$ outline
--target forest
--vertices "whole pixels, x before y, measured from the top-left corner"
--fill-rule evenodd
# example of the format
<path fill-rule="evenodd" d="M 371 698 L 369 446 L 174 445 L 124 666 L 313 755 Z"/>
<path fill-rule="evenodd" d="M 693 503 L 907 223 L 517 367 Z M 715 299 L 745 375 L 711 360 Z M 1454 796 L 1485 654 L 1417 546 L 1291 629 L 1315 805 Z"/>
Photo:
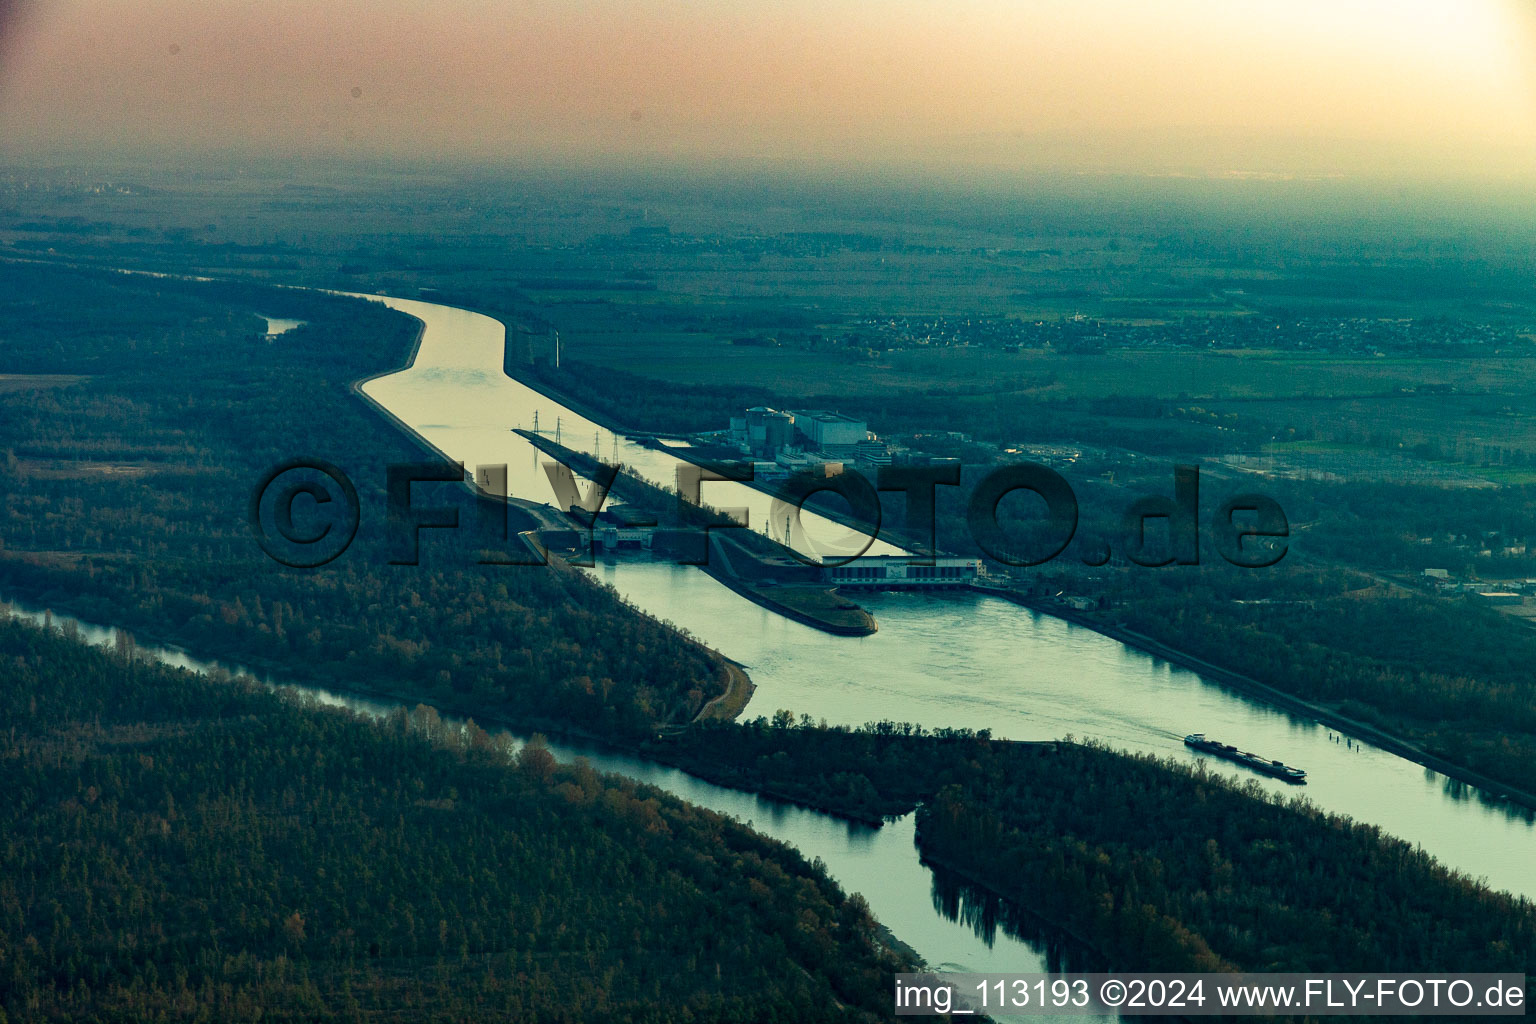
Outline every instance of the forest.
<path fill-rule="evenodd" d="M 1435 756 L 1536 794 L 1536 685 L 1527 668 L 1536 658 L 1536 630 L 1468 600 L 1383 591 L 1372 573 L 1448 566 L 1457 573 L 1535 576 L 1536 486 L 1458 489 L 1365 482 L 1264 480 L 1264 487 L 1295 525 L 1287 561 L 1259 572 L 1233 568 L 1218 559 L 1207 537 L 1201 566 L 1113 567 L 1089 582 L 1070 564 L 1102 543 L 1119 549 L 1120 513 L 1136 496 L 1171 492 L 1172 461 L 1157 466 L 1086 458 L 1061 472 L 1076 494 L 1081 512 L 1073 545 L 1059 559 L 1019 573 L 1018 584 L 1031 594 L 1093 593 L 1102 605 L 1098 618 L 1392 733 Z M 1015 401 L 992 416 L 986 396 L 904 396 L 900 402 L 860 396 L 782 396 L 757 388 L 678 385 L 568 360 L 558 371 L 542 361 L 533 370 L 542 382 L 618 419 L 662 430 L 718 429 L 747 405 L 827 406 L 866 416 L 882 432 L 944 428 L 972 432 L 978 438 L 1123 444 L 1151 453 L 1210 449 L 1214 434 L 1199 435 L 1159 400 Z M 936 489 L 939 549 L 981 558 L 965 513 L 968 490 L 991 469 L 970 446 L 956 444 L 949 454 L 967 459 L 960 487 Z M 1052 550 L 1038 501 L 1006 501 L 997 509 L 1013 555 L 1031 562 Z M 1525 555 L 1494 564 L 1447 540 L 1518 544 Z M 883 538 L 911 543 L 900 499 L 884 498 Z M 1204 515 L 1241 484 L 1206 476 L 1202 496 Z M 809 505 L 835 509 L 842 500 L 823 496 Z"/>
<path fill-rule="evenodd" d="M 263 286 L 175 280 L 0 262 L 0 372 L 76 376 L 20 380 L 0 397 L 0 590 L 256 667 L 272 668 L 312 682 L 383 692 L 541 727 L 615 736 L 644 734 L 663 722 L 685 722 L 724 687 L 724 667 L 715 656 L 576 571 L 478 565 L 477 509 L 468 490 L 452 484 L 418 485 L 423 503 L 457 502 L 464 529 L 423 544 L 420 566 L 390 565 L 401 549 L 385 514 L 385 466 L 428 457 L 349 391 L 352 381 L 406 361 L 418 326 L 409 318 L 362 300 Z M 271 465 L 296 456 L 320 457 L 340 467 L 359 487 L 362 527 L 346 555 L 317 570 L 288 569 L 265 557 L 251 535 L 246 505 L 253 488 Z M 267 340 L 257 311 L 306 321 L 304 326 Z"/>
<path fill-rule="evenodd" d="M 861 730 L 822 727 L 784 712 L 741 725 L 687 723 L 723 681 L 712 654 L 575 572 L 480 567 L 444 545 L 426 545 L 422 566 L 395 566 L 383 512 L 384 465 L 425 457 L 349 392 L 351 381 L 405 360 L 416 329 L 408 319 L 354 299 L 223 283 L 188 283 L 0 262 L 0 369 L 13 374 L 0 395 L 0 589 L 305 681 L 390 694 L 527 725 L 604 735 L 706 778 L 871 822 L 916 810 L 922 855 L 1075 936 L 1111 964 L 1149 969 L 1535 970 L 1536 918 L 1529 903 L 1494 894 L 1381 832 L 1174 765 L 1077 744 L 1009 744 L 982 734 L 880 722 Z M 584 1020 L 720 1020 L 845 1020 L 831 1006 L 879 1014 L 897 957 L 882 946 L 865 907 L 787 849 L 660 793 L 554 761 L 537 742 L 517 753 L 478 729 L 450 730 L 425 706 L 378 727 L 240 682 L 204 679 L 135 662 L 128 639 L 112 654 L 14 624 L 0 624 L 4 842 L 0 844 L 0 1002 L 7 1019 L 338 1017 L 365 1019 L 399 1006 L 420 1019 L 466 1019 L 492 1012 Z M 1431 604 L 1410 607 L 1411 637 L 1373 606 L 1322 605 L 1310 574 L 1276 576 L 1277 596 L 1304 591 L 1314 603 L 1236 611 L 1243 585 L 1210 582 L 1206 591 L 1142 572 L 1115 612 L 1147 629 L 1262 641 L 1247 649 L 1306 676 L 1309 696 L 1438 721 L 1439 741 L 1530 724 L 1525 647 L 1429 648 L 1458 626 Z M 361 490 L 365 527 L 347 556 L 317 571 L 285 570 L 257 551 L 244 517 L 250 486 L 268 466 L 299 453 L 342 465 Z M 1517 737 L 1458 754 L 1508 778 L 1533 764 Z M 268 341 L 256 311 L 307 321 Z M 1287 647 L 1291 630 L 1313 630 L 1315 648 Z M 1501 623 L 1478 619 L 1467 629 L 1492 640 Z"/>
<path fill-rule="evenodd" d="M 0 1020 L 306 1020 L 799 1021 L 877 1020 L 889 1015 L 889 974 L 911 964 L 884 945 L 861 897 L 847 895 L 792 849 L 654 789 L 594 772 L 584 761 L 560 765 L 536 738 L 519 750 L 473 726 L 451 730 L 426 706 L 376 723 L 241 679 L 214 679 L 135 660 L 130 645 L 94 649 L 59 631 L 0 621 L 0 774 Z"/>
<path fill-rule="evenodd" d="M 646 753 L 724 783 L 763 791 L 864 821 L 917 811 L 919 850 L 927 858 L 1067 932 L 1112 966 L 1157 971 L 1341 971 L 1506 970 L 1536 976 L 1536 907 L 1447 870 L 1422 851 L 1373 827 L 1322 812 L 1301 800 L 1270 797 L 1255 783 L 1240 785 L 1179 763 L 1072 742 L 1020 743 L 992 739 L 986 734 L 881 721 L 856 729 L 819 726 L 786 710 L 737 725 L 702 725 L 649 745 Z"/>
<path fill-rule="evenodd" d="M 1536 655 L 1536 632 L 1468 599 L 1448 600 L 1408 593 L 1384 595 L 1371 589 L 1374 581 L 1343 571 L 1310 567 L 1279 574 L 1264 587 L 1214 574 L 1176 573 L 1121 583 L 1109 591 L 1113 607 L 1103 614 L 1111 621 L 1163 641 L 1193 655 L 1391 732 L 1436 756 L 1536 794 L 1536 683 L 1528 669 Z"/>

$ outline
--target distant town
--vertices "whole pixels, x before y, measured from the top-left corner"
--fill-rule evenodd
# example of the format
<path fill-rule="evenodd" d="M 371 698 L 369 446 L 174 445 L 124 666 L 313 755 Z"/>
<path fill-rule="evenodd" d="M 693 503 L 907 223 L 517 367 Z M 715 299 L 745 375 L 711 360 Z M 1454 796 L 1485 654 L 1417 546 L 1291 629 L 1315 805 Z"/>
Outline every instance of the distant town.
<path fill-rule="evenodd" d="M 1477 323 L 1444 317 L 1398 318 L 1346 317 L 1311 317 L 1281 318 L 1245 312 L 1235 307 L 1172 320 L 1107 319 L 1080 314 L 1058 318 L 980 317 L 877 317 L 858 320 L 837 329 L 789 332 L 774 338 L 742 339 L 741 343 L 788 345 L 807 349 L 840 348 L 875 353 L 927 348 L 993 348 L 1007 353 L 1042 348 L 1064 353 L 1094 352 L 1109 349 L 1278 350 L 1372 356 L 1488 353 L 1536 355 L 1536 326 Z M 1222 293 L 1235 300 L 1237 293 Z"/>

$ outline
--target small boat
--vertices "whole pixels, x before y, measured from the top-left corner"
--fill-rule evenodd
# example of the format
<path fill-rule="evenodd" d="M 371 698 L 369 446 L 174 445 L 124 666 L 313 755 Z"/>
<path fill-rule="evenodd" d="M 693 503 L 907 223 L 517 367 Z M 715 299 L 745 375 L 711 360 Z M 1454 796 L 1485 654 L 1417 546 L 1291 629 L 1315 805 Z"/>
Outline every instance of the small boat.
<path fill-rule="evenodd" d="M 1240 750 L 1231 745 L 1208 739 L 1202 732 L 1185 736 L 1184 743 L 1190 748 L 1232 761 L 1267 775 L 1295 784 L 1306 784 L 1307 772 L 1299 768 L 1289 766 L 1278 760 L 1272 760 L 1253 753 Z"/>

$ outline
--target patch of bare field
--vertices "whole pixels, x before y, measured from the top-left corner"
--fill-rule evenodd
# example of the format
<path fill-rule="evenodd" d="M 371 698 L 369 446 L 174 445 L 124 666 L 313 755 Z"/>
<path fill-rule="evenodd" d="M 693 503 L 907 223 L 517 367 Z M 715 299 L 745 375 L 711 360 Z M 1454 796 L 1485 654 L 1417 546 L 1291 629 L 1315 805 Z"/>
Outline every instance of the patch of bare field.
<path fill-rule="evenodd" d="M 0 374 L 0 394 L 65 387 L 77 384 L 91 378 L 83 375 L 51 374 Z"/>
<path fill-rule="evenodd" d="M 27 475 L 44 479 L 81 479 L 95 477 L 131 478 L 144 476 L 152 470 L 147 464 L 141 463 L 94 461 L 81 461 L 57 459 L 30 459 L 21 461 L 21 471 Z"/>

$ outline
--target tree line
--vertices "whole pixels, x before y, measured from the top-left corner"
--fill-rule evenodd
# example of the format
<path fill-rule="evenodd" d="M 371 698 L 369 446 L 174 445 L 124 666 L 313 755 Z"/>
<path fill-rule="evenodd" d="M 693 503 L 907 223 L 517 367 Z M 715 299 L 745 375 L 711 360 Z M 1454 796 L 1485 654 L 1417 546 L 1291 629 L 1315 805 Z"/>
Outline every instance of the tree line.
<path fill-rule="evenodd" d="M 14 621 L 0 621 L 0 836 L 0 1020 L 309 1020 L 792 1021 L 877 1020 L 890 1013 L 889 974 L 911 963 L 885 946 L 861 897 L 850 897 L 792 849 L 655 789 L 556 760 L 537 739 L 519 750 L 473 726 L 450 730 L 425 706 L 378 724 L 243 680 L 218 680 L 152 664 Z"/>
<path fill-rule="evenodd" d="M 650 744 L 647 753 L 726 784 L 762 791 L 865 821 L 916 811 L 921 854 L 1074 936 L 1110 965 L 1121 970 L 1369 971 L 1490 970 L 1536 973 L 1536 908 L 1528 900 L 1495 893 L 1380 829 L 1321 811 L 1301 799 L 1269 796 L 1255 781 L 1239 785 L 1202 768 L 1075 742 L 1019 743 L 991 739 L 987 734 L 882 721 L 856 729 L 818 725 L 784 711 L 737 725 L 704 725 Z"/>
<path fill-rule="evenodd" d="M 451 484 L 417 486 L 424 504 L 459 501 L 463 531 L 425 538 L 421 565 L 392 565 L 403 553 L 385 511 L 386 466 L 428 457 L 350 392 L 351 381 L 405 361 L 418 326 L 411 319 L 364 300 L 251 285 L 183 281 L 0 263 L 0 371 L 91 375 L 67 387 L 11 391 L 0 402 L 0 589 L 140 633 L 325 685 L 375 690 L 542 726 L 610 735 L 644 735 L 661 724 L 686 722 L 726 685 L 719 658 L 580 573 L 533 567 L 479 565 L 478 515 L 468 492 Z M 247 521 L 247 500 L 262 474 L 284 459 L 319 457 L 339 466 L 357 484 L 363 516 L 357 539 L 341 559 L 316 570 L 287 569 L 260 552 Z M 307 322 L 269 342 L 253 310 Z"/>

